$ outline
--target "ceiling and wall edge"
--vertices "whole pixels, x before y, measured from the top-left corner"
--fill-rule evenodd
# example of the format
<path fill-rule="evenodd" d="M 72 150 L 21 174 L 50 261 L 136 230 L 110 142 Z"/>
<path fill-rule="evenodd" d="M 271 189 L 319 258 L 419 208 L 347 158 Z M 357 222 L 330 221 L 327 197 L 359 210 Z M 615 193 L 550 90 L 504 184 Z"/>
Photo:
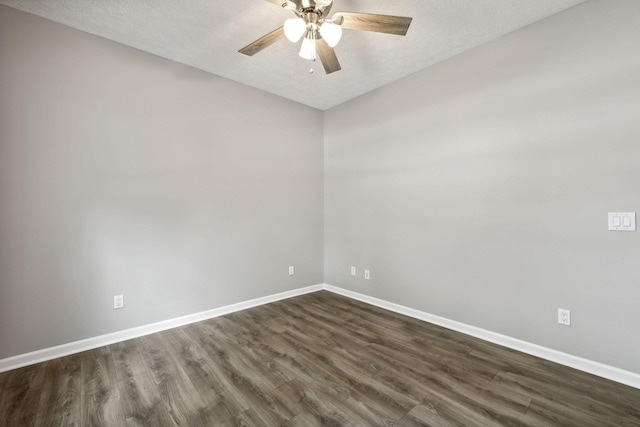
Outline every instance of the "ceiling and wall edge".
<path fill-rule="evenodd" d="M 222 6 L 216 2 L 178 2 L 167 0 L 148 2 L 84 0 L 0 0 L 1 4 L 143 51 L 324 111 L 476 47 L 580 4 L 587 0 L 539 0 L 522 3 L 509 0 L 485 0 L 481 1 L 457 0 L 404 0 L 397 2 L 378 0 L 335 0 L 330 14 L 341 11 L 360 12 L 413 17 L 407 36 L 400 36 L 365 31 L 345 30 L 339 45 L 335 49 L 343 70 L 329 75 L 325 74 L 319 61 L 312 62 L 298 57 L 299 45 L 282 39 L 252 57 L 237 53 L 239 49 L 282 25 L 285 19 L 294 17 L 293 13 L 278 7 L 277 2 L 261 0 L 238 0 Z"/>

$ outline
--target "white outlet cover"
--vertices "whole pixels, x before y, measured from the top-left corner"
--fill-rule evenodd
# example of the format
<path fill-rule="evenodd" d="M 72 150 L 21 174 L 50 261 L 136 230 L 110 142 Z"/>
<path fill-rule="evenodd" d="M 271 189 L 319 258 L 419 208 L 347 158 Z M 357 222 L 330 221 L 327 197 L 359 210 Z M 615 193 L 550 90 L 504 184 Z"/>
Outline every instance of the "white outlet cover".
<path fill-rule="evenodd" d="M 558 311 L 558 323 L 561 324 L 569 326 L 571 325 L 571 314 L 570 310 L 566 309 L 563 309 L 559 308 Z"/>
<path fill-rule="evenodd" d="M 356 276 L 357 275 L 357 271 L 355 266 L 352 266 L 351 269 L 351 274 L 352 276 Z"/>
<path fill-rule="evenodd" d="M 124 304 L 124 299 L 123 295 L 118 295 L 114 296 L 114 309 L 116 309 L 123 308 Z"/>
<path fill-rule="evenodd" d="M 293 276 L 295 274 L 295 270 L 294 266 L 289 266 L 289 270 L 288 271 L 290 276 Z"/>
<path fill-rule="evenodd" d="M 370 272 L 369 270 L 365 270 L 364 273 L 364 277 L 366 280 L 370 280 Z"/>

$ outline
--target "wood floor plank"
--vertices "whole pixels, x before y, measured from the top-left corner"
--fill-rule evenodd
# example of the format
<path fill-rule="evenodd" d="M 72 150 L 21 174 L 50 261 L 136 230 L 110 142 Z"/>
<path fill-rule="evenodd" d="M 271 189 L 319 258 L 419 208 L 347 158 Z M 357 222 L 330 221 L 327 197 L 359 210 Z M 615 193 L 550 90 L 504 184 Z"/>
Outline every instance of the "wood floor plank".
<path fill-rule="evenodd" d="M 35 425 L 40 426 L 54 426 L 81 425 L 81 409 L 80 405 L 81 389 L 81 370 L 80 359 L 78 355 L 72 355 L 46 362 L 44 377 L 41 387 L 41 395 Z"/>
<path fill-rule="evenodd" d="M 281 399 L 274 391 L 276 382 L 267 380 L 271 372 L 265 368 L 265 360 L 252 360 L 243 347 L 232 347 L 225 344 L 223 338 L 215 339 L 215 334 L 213 339 L 208 343 L 215 348 L 211 355 L 215 364 L 221 367 L 224 372 L 226 380 L 238 390 L 245 401 L 245 405 L 249 408 L 259 408 L 266 413 L 270 413 L 272 421 L 274 416 L 280 420 L 287 420 L 295 415 L 295 408 L 290 403 Z M 222 334 L 218 329 L 214 333 Z"/>
<path fill-rule="evenodd" d="M 213 362 L 213 358 L 205 357 L 199 358 L 195 356 L 198 352 L 192 353 L 183 353 L 182 356 L 184 370 L 196 390 L 208 406 L 210 410 L 210 415 L 214 425 L 222 424 L 232 418 L 237 414 L 242 413 L 250 408 L 244 401 L 243 397 L 239 392 L 228 380 L 224 371 L 221 366 Z M 185 329 L 179 332 L 184 334 L 185 338 L 189 338 L 193 332 L 189 329 Z"/>
<path fill-rule="evenodd" d="M 305 410 L 292 418 L 288 424 L 293 425 L 301 425 L 295 423 L 308 422 L 313 425 L 327 425 L 334 426 L 347 425 L 356 420 L 350 420 L 340 411 L 335 406 L 332 402 L 335 401 L 333 391 L 328 389 L 320 384 L 312 384 L 293 379 L 280 390 L 282 394 L 288 396 L 290 400 L 299 402 L 300 406 Z"/>
<path fill-rule="evenodd" d="M 455 421 L 445 419 L 433 406 L 417 405 L 401 420 L 402 427 L 456 427 L 460 426 L 459 422 L 453 422 Z"/>
<path fill-rule="evenodd" d="M 509 396 L 492 393 L 490 388 L 475 384 L 460 384 L 456 381 L 425 382 L 406 375 L 399 375 L 396 369 L 389 371 L 383 371 L 374 378 L 386 385 L 412 397 L 426 407 L 432 408 L 433 412 L 439 413 L 442 419 L 463 424 L 471 419 L 484 420 L 482 424 L 489 424 L 493 421 L 497 421 L 499 425 L 526 425 L 525 413 L 531 401 L 524 406 L 518 402 L 514 402 Z M 454 402 L 456 410 L 450 413 L 445 408 L 454 407 Z M 452 414 L 458 414 L 454 418 Z M 491 383 L 487 381 L 486 386 Z"/>
<path fill-rule="evenodd" d="M 566 367 L 322 290 L 185 326 L 0 374 L 0 426 L 254 426 L 508 426 L 640 426 L 640 391 Z"/>
<path fill-rule="evenodd" d="M 120 402 L 121 410 L 128 426 L 136 426 L 149 425 L 160 420 L 167 420 L 166 409 L 162 406 L 161 397 L 151 372 L 147 367 L 144 360 L 143 341 L 138 339 L 134 339 L 109 346 L 116 369 L 118 392 L 121 398 Z"/>
<path fill-rule="evenodd" d="M 597 407 L 599 411 L 595 415 L 595 419 L 623 419 L 628 415 L 634 415 L 640 418 L 640 400 L 633 406 L 627 406 L 626 402 L 622 401 L 619 405 L 609 401 L 606 396 L 600 393 L 589 393 L 573 388 L 562 388 L 552 385 L 545 381 L 533 376 L 526 376 L 509 372 L 504 373 L 500 372 L 494 379 L 494 382 L 507 383 L 513 385 L 532 396 L 537 405 L 548 403 L 551 407 L 555 407 L 559 402 L 561 406 L 569 406 L 575 411 L 580 411 L 585 414 L 591 414 L 593 408 Z"/>
<path fill-rule="evenodd" d="M 412 398 L 397 392 L 384 384 L 377 382 L 371 378 L 366 370 L 348 360 L 330 356 L 324 350 L 309 351 L 312 357 L 304 360 L 304 355 L 300 355 L 300 359 L 306 361 L 306 366 L 315 372 L 321 372 L 326 380 L 350 390 L 357 400 L 364 402 L 367 406 L 378 409 L 382 408 L 392 418 L 399 419 L 418 403 Z"/>
<path fill-rule="evenodd" d="M 0 389 L 2 396 L 0 400 L 0 412 L 3 416 L 0 423 L 8 425 L 32 425 L 36 422 L 37 416 L 37 408 L 39 404 L 41 395 L 40 390 L 44 381 L 45 368 L 40 364 L 19 369 L 14 371 L 1 374 L 0 385 Z"/>
<path fill-rule="evenodd" d="M 117 384 L 117 378 L 112 354 L 106 347 L 85 352 L 79 355 L 81 359 L 81 382 L 82 386 L 81 399 L 81 425 L 86 426 L 117 425 L 125 425 L 126 421 L 124 414 L 120 407 L 120 393 Z"/>
<path fill-rule="evenodd" d="M 308 378 L 303 375 L 300 379 L 293 380 L 286 385 L 295 395 L 307 413 L 312 414 L 314 418 L 324 425 L 347 426 L 351 425 L 358 426 L 383 425 L 383 415 L 365 404 L 358 394 L 352 392 L 344 385 L 333 382 L 334 380 L 319 381 L 315 378 Z"/>
<path fill-rule="evenodd" d="M 619 419 L 615 424 L 611 424 L 607 421 L 602 419 L 594 413 L 586 414 L 566 404 L 557 403 L 546 400 L 540 401 L 534 400 L 527 412 L 527 417 L 534 422 L 543 425 L 560 425 L 570 427 L 600 427 L 609 425 L 618 427 L 626 425 Z"/>
<path fill-rule="evenodd" d="M 209 407 L 192 383 L 179 360 L 179 356 L 172 349 L 171 343 L 173 336 L 172 331 L 167 331 L 141 338 L 145 344 L 145 360 L 149 369 L 152 373 L 163 404 L 172 420 L 176 425 L 203 426 L 210 425 L 213 416 Z M 217 400 L 209 403 L 216 404 Z"/>

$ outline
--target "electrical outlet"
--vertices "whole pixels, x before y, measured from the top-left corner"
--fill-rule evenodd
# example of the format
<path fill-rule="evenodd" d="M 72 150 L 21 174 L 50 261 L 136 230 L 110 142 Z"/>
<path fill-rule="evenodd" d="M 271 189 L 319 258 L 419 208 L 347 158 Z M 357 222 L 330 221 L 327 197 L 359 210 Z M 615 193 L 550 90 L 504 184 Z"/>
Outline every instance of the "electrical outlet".
<path fill-rule="evenodd" d="M 124 307 L 124 296 L 122 295 L 117 295 L 115 296 L 114 297 L 114 309 L 119 309 Z"/>
<path fill-rule="evenodd" d="M 355 266 L 351 266 L 351 274 L 352 276 L 356 276 L 357 275 L 357 271 Z"/>
<path fill-rule="evenodd" d="M 289 266 L 288 274 L 291 276 L 292 276 L 296 273 L 295 272 L 294 266 Z"/>
<path fill-rule="evenodd" d="M 370 271 L 368 270 L 364 270 L 364 277 L 366 280 L 370 280 Z"/>
<path fill-rule="evenodd" d="M 571 315 L 570 310 L 566 309 L 563 309 L 559 308 L 558 311 L 558 323 L 561 324 L 569 326 L 571 325 Z"/>

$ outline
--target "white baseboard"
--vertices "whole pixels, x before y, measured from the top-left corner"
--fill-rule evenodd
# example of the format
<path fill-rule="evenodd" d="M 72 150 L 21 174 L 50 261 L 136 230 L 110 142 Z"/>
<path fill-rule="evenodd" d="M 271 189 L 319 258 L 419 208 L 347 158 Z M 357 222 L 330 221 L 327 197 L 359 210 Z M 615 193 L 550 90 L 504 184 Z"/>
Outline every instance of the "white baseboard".
<path fill-rule="evenodd" d="M 3 359 L 0 359 L 0 372 L 6 371 L 123 341 L 224 315 L 281 300 L 323 290 L 328 291 L 404 315 L 434 324 L 525 353 L 640 389 L 640 374 L 635 373 L 558 351 L 452 320 L 344 289 L 326 284 L 320 284 L 247 301 L 181 317 L 61 345 Z"/>
<path fill-rule="evenodd" d="M 483 329 L 400 305 L 333 286 L 325 284 L 322 289 L 401 314 L 437 325 L 512 349 L 563 365 L 639 389 L 640 389 L 640 374 L 618 368 L 572 355 Z"/>
<path fill-rule="evenodd" d="M 315 285 L 303 288 L 276 294 L 218 308 L 185 316 L 125 330 L 86 339 L 15 356 L 0 360 L 0 372 L 11 370 L 53 359 L 123 341 L 201 321 L 281 300 L 325 289 L 323 285 Z"/>

